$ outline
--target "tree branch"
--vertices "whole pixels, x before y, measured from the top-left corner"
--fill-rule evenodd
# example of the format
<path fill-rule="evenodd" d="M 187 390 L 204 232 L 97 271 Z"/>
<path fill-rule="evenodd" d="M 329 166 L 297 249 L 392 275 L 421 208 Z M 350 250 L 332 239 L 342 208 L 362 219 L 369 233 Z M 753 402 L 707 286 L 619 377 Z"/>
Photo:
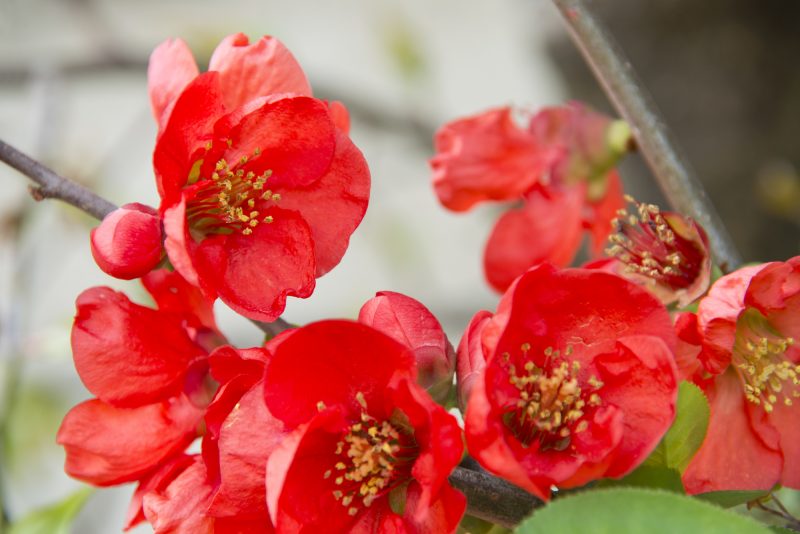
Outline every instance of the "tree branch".
<path fill-rule="evenodd" d="M 465 514 L 497 524 L 507 528 L 513 528 L 530 515 L 533 510 L 545 504 L 531 494 L 512 484 L 488 473 L 478 466 L 475 470 L 464 467 L 457 467 L 449 477 L 450 483 L 457 489 L 464 493 L 467 499 L 467 510 Z M 469 458 L 471 464 L 475 461 Z"/>
<path fill-rule="evenodd" d="M 703 226 L 708 235 L 711 251 L 718 265 L 726 273 L 741 265 L 742 259 L 686 158 L 680 153 L 652 99 L 638 79 L 628 59 L 585 0 L 553 0 L 565 20 L 574 41 L 617 110 L 630 125 L 639 147 L 665 196 L 674 209 L 691 217 Z"/>
<path fill-rule="evenodd" d="M 46 198 L 59 199 L 101 220 L 109 213 L 117 208 L 114 204 L 97 195 L 78 183 L 57 174 L 53 171 L 15 148 L 0 140 L 0 160 L 19 171 L 39 185 L 31 187 L 31 195 L 37 202 Z"/>

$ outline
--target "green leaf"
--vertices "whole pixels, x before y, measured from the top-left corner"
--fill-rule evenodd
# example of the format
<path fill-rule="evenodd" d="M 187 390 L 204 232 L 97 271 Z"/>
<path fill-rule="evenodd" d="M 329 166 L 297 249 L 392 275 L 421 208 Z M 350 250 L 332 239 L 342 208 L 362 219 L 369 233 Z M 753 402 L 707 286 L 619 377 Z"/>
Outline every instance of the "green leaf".
<path fill-rule="evenodd" d="M 683 494 L 684 490 L 681 480 L 681 475 L 674 469 L 662 466 L 655 466 L 643 465 L 638 468 L 620 480 L 604 479 L 598 482 L 597 487 L 601 488 L 614 487 L 636 487 L 662 489 Z"/>
<path fill-rule="evenodd" d="M 679 392 L 676 408 L 677 412 L 675 420 L 661 442 L 644 463 L 649 466 L 672 468 L 682 474 L 704 440 L 708 425 L 709 417 L 709 407 L 706 397 L 698 387 L 684 380 L 679 386 Z"/>
<path fill-rule="evenodd" d="M 587 534 L 638 534 L 642 533 L 657 534 L 690 533 L 717 534 L 770 534 L 770 529 L 755 520 L 692 498 L 661 490 L 630 488 L 614 488 L 601 490 L 591 490 L 558 499 L 536 512 L 520 525 L 515 532 L 523 534 Z"/>
<path fill-rule="evenodd" d="M 751 501 L 761 498 L 769 494 L 771 490 L 751 490 L 749 491 L 738 490 L 734 491 L 718 491 L 699 494 L 694 496 L 701 500 L 715 504 L 724 508 L 730 508 Z"/>
<path fill-rule="evenodd" d="M 34 511 L 11 526 L 9 534 L 70 534 L 72 522 L 94 490 L 87 487 L 75 492 L 57 504 Z"/>
<path fill-rule="evenodd" d="M 469 515 L 465 515 L 462 520 L 457 529 L 456 534 L 506 534 L 511 532 L 511 531 L 501 526 Z"/>

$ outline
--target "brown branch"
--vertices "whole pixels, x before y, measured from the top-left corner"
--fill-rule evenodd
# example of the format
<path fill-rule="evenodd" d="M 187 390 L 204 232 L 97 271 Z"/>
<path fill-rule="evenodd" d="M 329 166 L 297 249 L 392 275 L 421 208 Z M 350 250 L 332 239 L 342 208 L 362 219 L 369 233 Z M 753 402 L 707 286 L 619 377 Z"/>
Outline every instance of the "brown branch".
<path fill-rule="evenodd" d="M 653 173 L 660 188 L 674 209 L 691 217 L 703 226 L 708 235 L 711 251 L 720 268 L 726 273 L 741 265 L 742 259 L 704 190 L 687 160 L 679 150 L 652 99 L 638 79 L 629 60 L 585 0 L 553 0 L 566 22 L 572 38 L 617 110 L 630 125 L 639 148 Z"/>
<path fill-rule="evenodd" d="M 57 199 L 67 203 L 101 220 L 109 213 L 117 208 L 114 204 L 97 195 L 78 183 L 59 175 L 39 162 L 31 158 L 17 149 L 0 140 L 0 160 L 17 170 L 38 184 L 38 186 L 31 186 L 31 195 L 37 202 L 47 198 Z"/>

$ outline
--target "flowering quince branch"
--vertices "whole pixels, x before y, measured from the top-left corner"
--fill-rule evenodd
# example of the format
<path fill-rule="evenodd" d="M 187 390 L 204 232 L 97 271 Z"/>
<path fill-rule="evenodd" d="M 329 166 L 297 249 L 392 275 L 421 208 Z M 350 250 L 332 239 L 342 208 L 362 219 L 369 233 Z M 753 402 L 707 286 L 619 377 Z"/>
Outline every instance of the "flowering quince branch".
<path fill-rule="evenodd" d="M 118 207 L 76 182 L 59 175 L 41 163 L 31 158 L 17 149 L 0 140 L 0 160 L 17 170 L 40 185 L 31 187 L 31 194 L 36 201 L 48 198 L 59 199 L 101 220 Z"/>
<path fill-rule="evenodd" d="M 617 110 L 630 125 L 638 147 L 642 152 L 661 189 L 674 209 L 691 217 L 703 226 L 708 234 L 712 253 L 723 272 L 730 272 L 742 264 L 742 260 L 729 235 L 686 159 L 678 149 L 652 99 L 637 78 L 629 61 L 585 0 L 552 0 L 564 18 L 574 41 Z"/>

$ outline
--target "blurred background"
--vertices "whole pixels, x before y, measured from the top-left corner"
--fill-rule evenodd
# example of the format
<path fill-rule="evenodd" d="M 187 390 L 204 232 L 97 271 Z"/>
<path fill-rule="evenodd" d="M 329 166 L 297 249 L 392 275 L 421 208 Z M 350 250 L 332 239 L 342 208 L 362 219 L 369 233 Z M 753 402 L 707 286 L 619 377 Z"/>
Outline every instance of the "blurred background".
<path fill-rule="evenodd" d="M 370 208 L 341 265 L 320 280 L 310 301 L 291 300 L 284 317 L 297 324 L 328 317 L 354 317 L 362 303 L 383 288 L 406 293 L 424 302 L 442 321 L 454 344 L 474 311 L 494 308 L 497 298 L 482 279 L 481 260 L 484 242 L 501 207 L 484 205 L 466 214 L 452 214 L 439 207 L 428 181 L 433 132 L 443 122 L 495 106 L 511 104 L 536 108 L 579 98 L 608 113 L 612 110 L 568 39 L 549 0 L 499 0 L 465 3 L 457 0 L 343 1 L 205 0 L 0 0 L 0 137 L 118 204 L 135 201 L 158 205 L 150 162 L 156 130 L 145 91 L 148 53 L 166 37 L 181 36 L 192 46 L 202 69 L 220 38 L 240 30 L 254 39 L 266 33 L 279 37 L 293 52 L 307 72 L 317 97 L 342 100 L 351 111 L 352 137 L 371 165 L 373 184 Z M 640 2 L 618 0 L 597 6 L 655 98 L 747 261 L 783 259 L 796 255 L 800 244 L 800 71 L 796 68 L 800 45 L 800 4 L 782 1 L 708 0 L 664 0 Z M 140 286 L 107 278 L 92 262 L 87 235 L 95 220 L 56 201 L 35 204 L 27 194 L 27 179 L 0 164 L 0 486 L 6 515 L 13 519 L 61 501 L 62 512 L 82 501 L 81 485 L 62 474 L 63 452 L 53 443 L 60 420 L 70 407 L 88 397 L 74 370 L 68 347 L 75 297 L 88 286 L 107 285 L 124 290 L 135 300 L 147 302 Z M 132 486 L 95 492 L 75 520 L 74 533 L 119 532 Z M 641 200 L 662 202 L 640 158 L 634 154 L 621 167 L 627 189 Z M 219 305 L 220 324 L 233 342 L 243 346 L 259 344 L 261 333 Z"/>

